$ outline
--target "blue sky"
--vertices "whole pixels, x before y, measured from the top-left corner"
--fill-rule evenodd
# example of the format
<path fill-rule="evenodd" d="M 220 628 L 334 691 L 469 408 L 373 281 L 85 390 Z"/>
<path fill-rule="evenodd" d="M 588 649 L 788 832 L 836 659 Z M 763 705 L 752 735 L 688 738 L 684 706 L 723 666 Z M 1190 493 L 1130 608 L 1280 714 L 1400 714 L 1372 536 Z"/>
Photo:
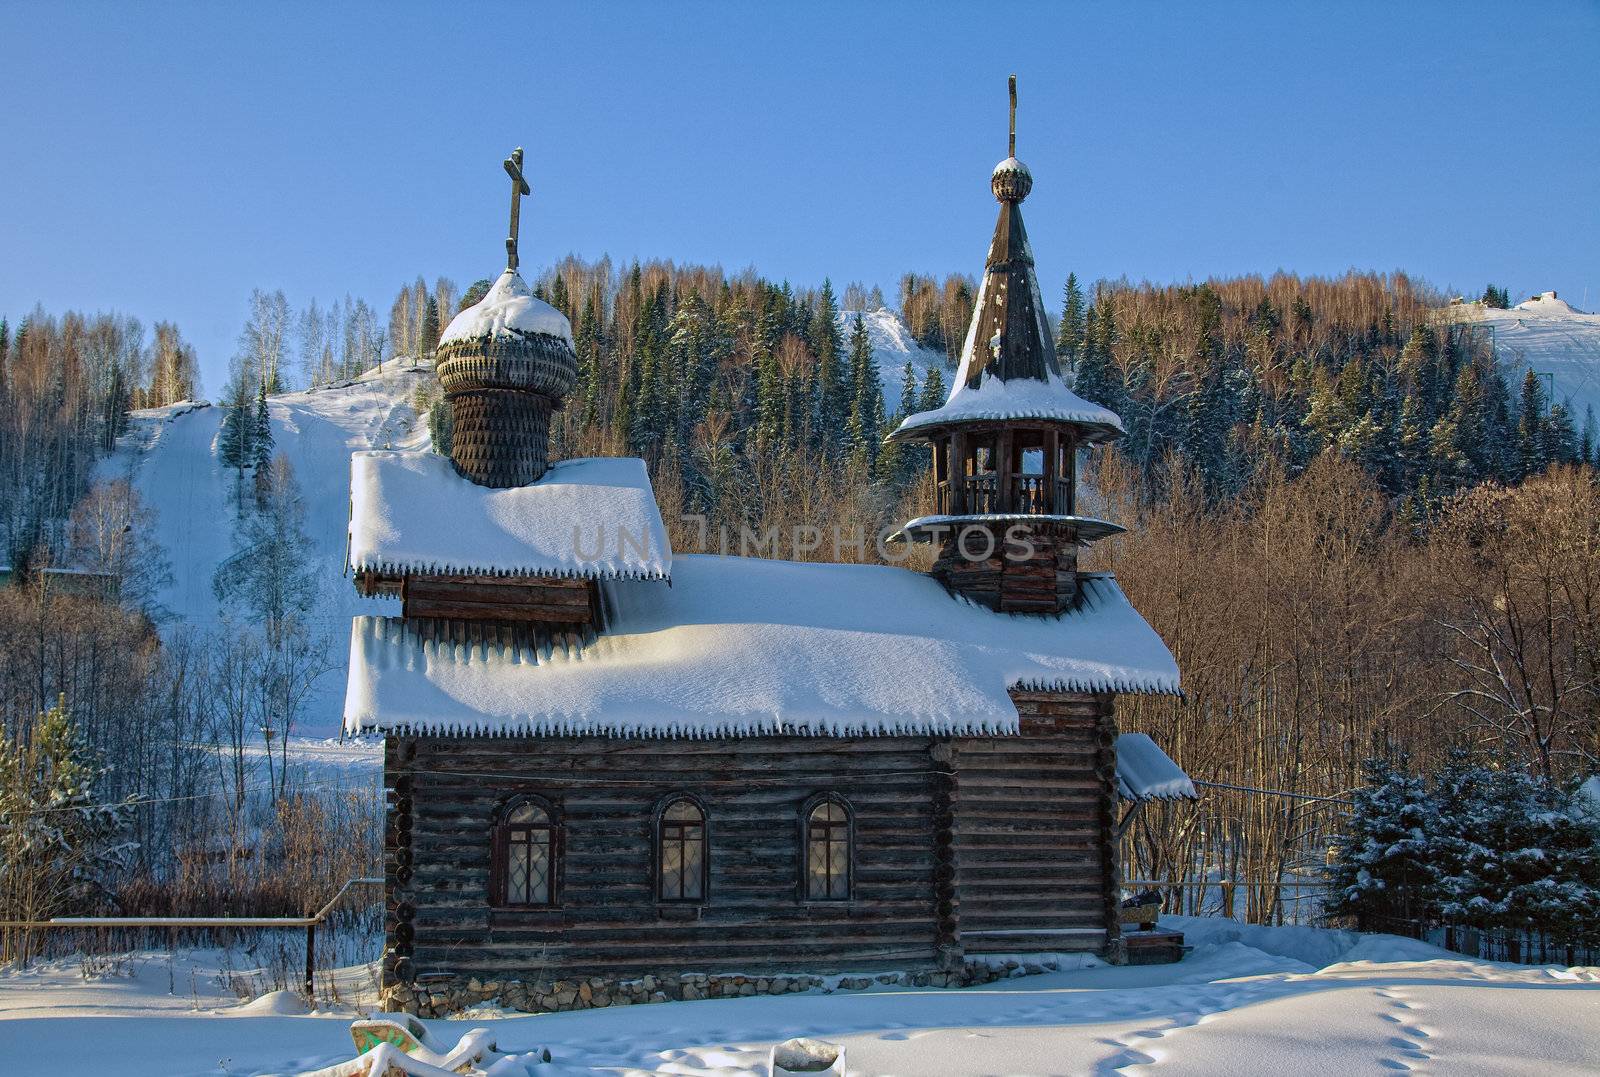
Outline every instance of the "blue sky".
<path fill-rule="evenodd" d="M 800 283 L 864 281 L 890 288 L 902 272 L 978 272 L 995 215 L 987 173 L 1005 151 L 1005 75 L 1020 76 L 1019 153 L 1037 179 L 1025 211 L 1044 283 L 1057 291 L 1066 274 L 1172 281 L 1282 268 L 1310 274 L 1399 267 L 1441 286 L 1476 292 L 1493 279 L 1519 298 L 1545 287 L 1600 308 L 1600 4 L 1026 4 L 991 5 L 505 5 L 261 6 L 8 3 L 0 13 L 0 107 L 6 138 L 0 161 L 0 312 L 14 320 L 33 307 L 123 310 L 149 322 L 173 318 L 200 350 L 206 390 L 217 392 L 253 287 L 284 288 L 293 304 L 352 293 L 386 309 L 401 282 L 443 274 L 463 285 L 502 266 L 507 189 L 499 160 L 521 143 L 535 195 L 522 211 L 525 272 L 567 253 L 714 262 Z"/>

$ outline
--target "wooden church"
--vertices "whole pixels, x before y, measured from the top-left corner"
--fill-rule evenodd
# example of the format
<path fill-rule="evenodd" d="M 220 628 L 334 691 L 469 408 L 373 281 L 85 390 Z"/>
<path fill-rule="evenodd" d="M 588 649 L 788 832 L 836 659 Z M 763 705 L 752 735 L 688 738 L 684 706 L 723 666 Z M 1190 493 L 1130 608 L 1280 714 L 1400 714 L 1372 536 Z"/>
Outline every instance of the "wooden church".
<path fill-rule="evenodd" d="M 455 317 L 442 337 L 436 370 L 455 419 L 452 453 L 372 451 L 353 456 L 349 563 L 361 594 L 399 599 L 400 616 L 355 618 L 345 716 L 348 730 L 384 735 L 386 935 L 382 972 L 386 1004 L 431 1016 L 488 998 L 532 1010 L 663 1000 L 889 982 L 960 985 L 994 977 L 1015 956 L 1091 952 L 1119 961 L 1119 819 L 1146 797 L 1194 796 L 1184 775 L 1143 736 L 1119 759 L 1114 699 L 1117 693 L 1177 693 L 1180 675 L 1168 650 L 1108 575 L 1078 572 L 1077 550 L 1118 528 L 1078 513 L 1075 464 L 1080 447 L 1120 435 L 1119 417 L 1074 395 L 1057 361 L 1019 208 L 1033 181 L 1013 155 L 992 173 L 1000 215 L 953 387 L 943 407 L 907 417 L 891 437 L 931 443 L 938 514 L 906 523 L 903 538 L 938 544 L 931 575 L 895 568 L 672 553 L 643 462 L 632 459 L 547 460 L 549 418 L 576 381 L 569 321 L 534 295 L 517 272 L 516 197 L 524 192 L 520 151 L 505 163 L 515 185 L 508 267 L 481 302 Z"/>

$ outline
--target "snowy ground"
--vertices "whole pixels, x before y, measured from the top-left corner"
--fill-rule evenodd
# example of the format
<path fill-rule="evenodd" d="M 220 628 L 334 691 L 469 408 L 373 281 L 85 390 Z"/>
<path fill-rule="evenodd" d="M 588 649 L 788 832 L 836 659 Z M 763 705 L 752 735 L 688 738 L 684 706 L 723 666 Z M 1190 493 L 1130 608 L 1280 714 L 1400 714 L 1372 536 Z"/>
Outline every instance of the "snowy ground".
<path fill-rule="evenodd" d="M 862 994 L 810 995 L 662 1004 L 539 1016 L 474 1015 L 472 1023 L 490 1026 L 504 1052 L 549 1046 L 555 1061 L 536 1072 L 638 1074 L 759 1074 L 771 1043 L 803 1033 L 844 1043 L 851 1073 L 920 1075 L 1015 1074 L 1381 1074 L 1407 1070 L 1447 1074 L 1600 1073 L 1600 969 L 1531 968 L 1465 960 L 1411 940 L 1300 928 L 1256 929 L 1224 921 L 1173 918 L 1197 949 L 1177 966 L 1094 968 L 1032 976 L 961 991 L 889 989 Z M 350 1011 L 299 1015 L 293 998 L 275 994 L 240 1007 L 218 981 L 214 952 L 168 961 L 164 955 L 139 958 L 120 974 L 85 982 L 73 961 L 0 976 L 0 1069 L 7 1073 L 144 1077 L 288 1073 L 349 1058 Z M 362 1006 L 372 978 L 366 966 L 340 973 L 346 1008 Z M 436 1037 L 453 1042 L 469 1023 L 431 1022 Z"/>

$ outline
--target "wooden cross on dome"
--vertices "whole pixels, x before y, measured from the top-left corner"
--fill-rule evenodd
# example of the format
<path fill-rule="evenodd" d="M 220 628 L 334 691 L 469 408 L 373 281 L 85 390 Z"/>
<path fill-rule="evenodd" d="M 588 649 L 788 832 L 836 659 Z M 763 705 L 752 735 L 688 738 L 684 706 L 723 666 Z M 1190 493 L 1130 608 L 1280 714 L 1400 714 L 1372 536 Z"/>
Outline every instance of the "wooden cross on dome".
<path fill-rule="evenodd" d="M 1013 73 L 1009 78 L 1010 117 L 1009 128 L 1008 158 L 1015 158 L 1015 124 L 1017 97 L 1016 84 L 1016 77 Z"/>
<path fill-rule="evenodd" d="M 509 234 L 506 242 L 509 271 L 517 271 L 519 264 L 518 250 L 520 207 L 520 200 L 523 195 L 531 195 L 531 189 L 522 172 L 523 149 L 519 146 L 504 162 L 504 167 L 512 181 L 512 187 Z"/>

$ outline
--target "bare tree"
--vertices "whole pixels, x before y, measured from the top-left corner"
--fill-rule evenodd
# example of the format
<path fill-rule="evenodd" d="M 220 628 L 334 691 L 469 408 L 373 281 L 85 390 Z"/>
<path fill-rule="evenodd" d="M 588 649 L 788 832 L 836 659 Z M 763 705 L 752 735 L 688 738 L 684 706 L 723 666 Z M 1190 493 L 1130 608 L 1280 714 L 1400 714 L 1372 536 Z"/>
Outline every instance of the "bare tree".
<path fill-rule="evenodd" d="M 154 536 L 156 518 L 154 510 L 144 504 L 137 491 L 126 478 L 94 484 L 72 512 L 69 528 L 69 562 L 75 567 L 115 577 L 121 603 L 155 617 L 158 611 L 157 595 L 172 582 L 170 564 Z"/>

